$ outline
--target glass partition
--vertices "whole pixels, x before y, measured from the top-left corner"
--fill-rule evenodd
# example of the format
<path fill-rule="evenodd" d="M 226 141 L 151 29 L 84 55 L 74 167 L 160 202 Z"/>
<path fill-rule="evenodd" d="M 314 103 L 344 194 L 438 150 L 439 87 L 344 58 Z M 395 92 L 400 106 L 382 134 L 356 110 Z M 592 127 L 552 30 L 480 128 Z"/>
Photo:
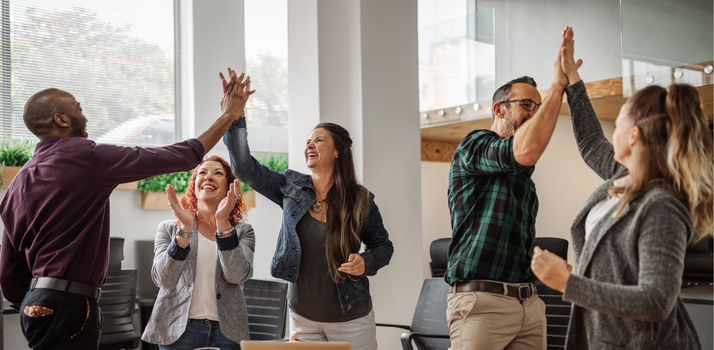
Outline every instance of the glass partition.
<path fill-rule="evenodd" d="M 476 0 L 419 0 L 418 7 L 419 73 L 420 111 L 424 111 L 457 106 L 484 100 L 490 100 L 495 89 L 494 11 L 492 7 L 478 12 Z"/>
<path fill-rule="evenodd" d="M 714 3 L 710 0 L 621 0 L 621 15 L 623 83 L 623 96 L 628 97 L 636 91 L 650 84 L 657 84 L 665 87 L 673 83 L 685 83 L 697 86 L 713 84 L 712 62 L 714 58 Z"/>

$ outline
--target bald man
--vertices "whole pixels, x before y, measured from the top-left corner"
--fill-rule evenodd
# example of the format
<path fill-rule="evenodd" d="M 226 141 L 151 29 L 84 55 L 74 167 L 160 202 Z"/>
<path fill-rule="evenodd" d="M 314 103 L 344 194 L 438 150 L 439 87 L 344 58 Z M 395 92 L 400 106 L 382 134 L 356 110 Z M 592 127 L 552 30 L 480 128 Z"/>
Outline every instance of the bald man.
<path fill-rule="evenodd" d="M 20 171 L 9 187 L 0 205 L 0 213 L 4 226 L 0 256 L 0 287 L 5 297 L 21 314 L 22 330 L 32 349 L 97 349 L 101 328 L 102 317 L 97 302 L 107 273 L 109 242 L 109 196 L 117 185 L 161 174 L 189 170 L 195 167 L 227 130 L 241 115 L 251 91 L 249 78 L 245 80 L 229 69 L 230 81 L 222 114 L 200 137 L 171 145 L 157 148 L 124 147 L 95 143 L 87 138 L 87 118 L 83 115 L 81 105 L 71 93 L 57 89 L 46 89 L 35 94 L 26 102 L 23 118 L 28 129 L 40 139 L 32 158 Z"/>

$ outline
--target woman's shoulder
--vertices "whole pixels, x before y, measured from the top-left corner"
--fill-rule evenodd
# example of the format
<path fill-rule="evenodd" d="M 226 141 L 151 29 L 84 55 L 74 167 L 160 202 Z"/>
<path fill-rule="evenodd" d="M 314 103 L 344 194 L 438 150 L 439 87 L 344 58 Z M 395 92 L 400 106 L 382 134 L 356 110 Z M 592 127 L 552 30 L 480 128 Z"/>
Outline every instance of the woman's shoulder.
<path fill-rule="evenodd" d="M 158 228 L 160 230 L 169 231 L 176 227 L 176 219 L 168 219 L 159 223 Z"/>
<path fill-rule="evenodd" d="M 665 185 L 660 183 L 651 184 L 638 200 L 633 201 L 634 204 L 639 206 L 640 212 L 661 218 L 674 216 L 681 217 L 691 225 L 691 216 L 689 210 L 685 204 Z"/>

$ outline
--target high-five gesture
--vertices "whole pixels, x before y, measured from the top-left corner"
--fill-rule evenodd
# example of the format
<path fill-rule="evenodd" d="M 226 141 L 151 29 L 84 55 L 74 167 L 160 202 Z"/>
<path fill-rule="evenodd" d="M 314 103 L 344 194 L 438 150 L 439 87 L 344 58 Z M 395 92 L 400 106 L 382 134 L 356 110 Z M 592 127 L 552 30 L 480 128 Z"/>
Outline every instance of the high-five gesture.
<path fill-rule="evenodd" d="M 222 81 L 223 95 L 221 101 L 222 116 L 208 129 L 197 138 L 202 144 L 204 148 L 204 156 L 221 139 L 232 123 L 239 119 L 243 112 L 249 97 L 256 91 L 250 89 L 250 78 L 248 77 L 244 80 L 245 73 L 238 76 L 236 72 L 228 68 L 229 76 L 229 83 L 225 78 L 222 73 L 218 73 Z"/>
<path fill-rule="evenodd" d="M 562 69 L 568 80 L 568 84 L 574 84 L 581 80 L 578 71 L 583 62 L 582 59 L 574 60 L 574 42 L 573 38 L 574 34 L 572 27 L 566 27 L 563 34 L 563 45 L 561 45 L 561 51 L 560 56 Z"/>
<path fill-rule="evenodd" d="M 227 82 L 223 74 L 219 73 L 222 82 L 223 94 L 221 101 L 221 109 L 224 114 L 229 114 L 235 117 L 235 121 L 242 115 L 249 96 L 256 92 L 254 90 L 250 91 L 250 77 L 244 78 L 245 74 L 243 72 L 239 77 L 236 72 L 228 67 L 228 71 L 230 82 Z"/>

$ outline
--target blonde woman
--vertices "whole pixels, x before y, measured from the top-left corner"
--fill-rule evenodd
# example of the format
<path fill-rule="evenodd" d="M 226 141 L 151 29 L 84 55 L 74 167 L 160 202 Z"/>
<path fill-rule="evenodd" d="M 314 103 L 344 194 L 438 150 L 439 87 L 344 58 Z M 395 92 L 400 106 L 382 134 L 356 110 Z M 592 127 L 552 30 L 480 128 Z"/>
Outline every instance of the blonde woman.
<path fill-rule="evenodd" d="M 566 349 L 701 349 L 698 336 L 679 295 L 686 245 L 712 232 L 712 142 L 707 122 L 702 112 L 697 90 L 690 85 L 674 84 L 667 89 L 656 86 L 649 86 L 635 93 L 622 108 L 616 121 L 612 144 L 607 141 L 578 74 L 573 58 L 572 29 L 565 33 L 568 43 L 562 65 L 571 86 L 566 89 L 577 144 L 586 163 L 606 181 L 589 198 L 574 221 L 571 233 L 576 259 L 576 270 L 570 273 L 562 259 L 537 248 L 532 261 L 532 270 L 545 284 L 564 293 L 563 300 L 574 303 L 566 343 Z"/>

